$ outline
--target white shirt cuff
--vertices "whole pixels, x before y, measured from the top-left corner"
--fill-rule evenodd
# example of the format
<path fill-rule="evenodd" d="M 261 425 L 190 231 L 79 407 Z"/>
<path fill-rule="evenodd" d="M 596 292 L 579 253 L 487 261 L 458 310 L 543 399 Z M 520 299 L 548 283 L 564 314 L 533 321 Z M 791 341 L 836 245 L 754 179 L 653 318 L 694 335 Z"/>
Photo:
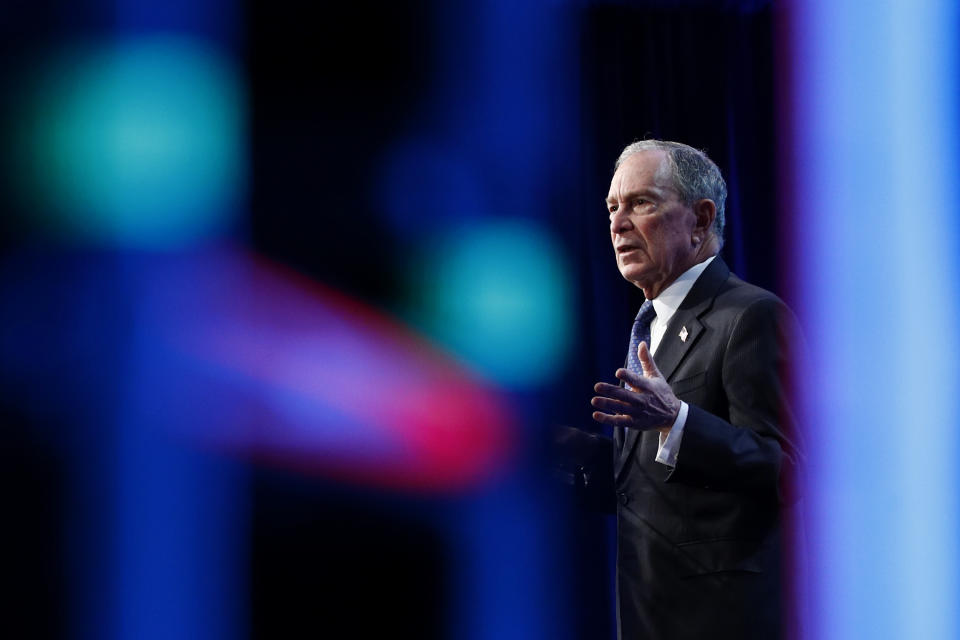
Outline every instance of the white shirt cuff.
<path fill-rule="evenodd" d="M 659 447 L 655 460 L 660 463 L 673 467 L 676 465 L 678 454 L 689 407 L 686 402 L 681 401 L 681 406 L 676 419 L 673 424 L 670 431 L 666 436 L 661 432 L 659 436 Z"/>

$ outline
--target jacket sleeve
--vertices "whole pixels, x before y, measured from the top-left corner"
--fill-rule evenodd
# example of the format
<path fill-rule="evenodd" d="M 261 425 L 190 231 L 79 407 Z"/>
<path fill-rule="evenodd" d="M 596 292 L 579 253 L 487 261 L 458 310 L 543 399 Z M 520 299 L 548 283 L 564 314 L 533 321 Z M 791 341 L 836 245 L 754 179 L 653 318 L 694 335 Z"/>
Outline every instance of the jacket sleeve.
<path fill-rule="evenodd" d="M 803 352 L 802 337 L 793 314 L 778 298 L 770 297 L 756 301 L 744 309 L 733 322 L 722 358 L 722 388 L 727 400 L 729 421 L 691 404 L 675 466 L 666 482 L 679 482 L 710 488 L 758 494 L 764 497 L 777 497 L 782 503 L 795 501 L 792 478 L 803 457 L 796 416 L 791 404 L 789 379 L 795 363 L 795 355 Z"/>

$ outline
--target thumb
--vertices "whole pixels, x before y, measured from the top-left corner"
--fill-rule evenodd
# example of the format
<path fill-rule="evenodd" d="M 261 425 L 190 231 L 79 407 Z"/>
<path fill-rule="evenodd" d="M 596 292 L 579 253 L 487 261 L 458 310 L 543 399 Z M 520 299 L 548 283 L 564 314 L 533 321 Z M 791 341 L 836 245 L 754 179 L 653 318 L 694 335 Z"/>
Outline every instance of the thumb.
<path fill-rule="evenodd" d="M 662 377 L 661 373 L 654 362 L 648 346 L 646 342 L 641 342 L 638 348 L 638 358 L 642 367 L 644 376 L 648 378 L 658 377 Z"/>

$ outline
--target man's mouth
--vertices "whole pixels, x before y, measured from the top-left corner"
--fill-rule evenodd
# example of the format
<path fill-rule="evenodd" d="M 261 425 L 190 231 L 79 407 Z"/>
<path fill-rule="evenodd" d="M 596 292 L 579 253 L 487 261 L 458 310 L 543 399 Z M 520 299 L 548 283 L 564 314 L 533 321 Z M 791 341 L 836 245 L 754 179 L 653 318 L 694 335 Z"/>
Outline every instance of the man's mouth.
<path fill-rule="evenodd" d="M 624 244 L 616 247 L 616 252 L 619 256 L 633 251 L 639 250 L 640 248 L 639 246 L 631 244 Z"/>

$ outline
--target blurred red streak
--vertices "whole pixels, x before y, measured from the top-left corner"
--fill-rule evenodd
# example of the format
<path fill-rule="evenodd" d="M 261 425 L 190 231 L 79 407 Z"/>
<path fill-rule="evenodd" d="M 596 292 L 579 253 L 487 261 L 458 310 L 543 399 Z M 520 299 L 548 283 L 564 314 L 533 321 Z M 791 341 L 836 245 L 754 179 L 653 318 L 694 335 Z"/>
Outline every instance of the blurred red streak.
<path fill-rule="evenodd" d="M 505 466 L 515 445 L 510 417 L 504 402 L 493 390 L 482 385 L 429 342 L 371 308 L 260 258 L 232 252 L 206 256 L 189 271 L 190 286 L 166 288 L 177 300 L 164 301 L 187 314 L 174 340 L 194 356 L 213 362 L 276 389 L 293 392 L 317 404 L 317 429 L 309 437 L 279 420 L 268 440 L 252 436 L 236 444 L 249 455 L 361 484 L 409 489 L 464 490 L 490 477 Z M 352 427 L 337 422 L 337 416 L 347 416 Z M 333 437 L 338 429 L 360 430 Z M 283 446 L 285 428 L 292 431 Z M 346 434 L 352 446 L 342 446 Z"/>

